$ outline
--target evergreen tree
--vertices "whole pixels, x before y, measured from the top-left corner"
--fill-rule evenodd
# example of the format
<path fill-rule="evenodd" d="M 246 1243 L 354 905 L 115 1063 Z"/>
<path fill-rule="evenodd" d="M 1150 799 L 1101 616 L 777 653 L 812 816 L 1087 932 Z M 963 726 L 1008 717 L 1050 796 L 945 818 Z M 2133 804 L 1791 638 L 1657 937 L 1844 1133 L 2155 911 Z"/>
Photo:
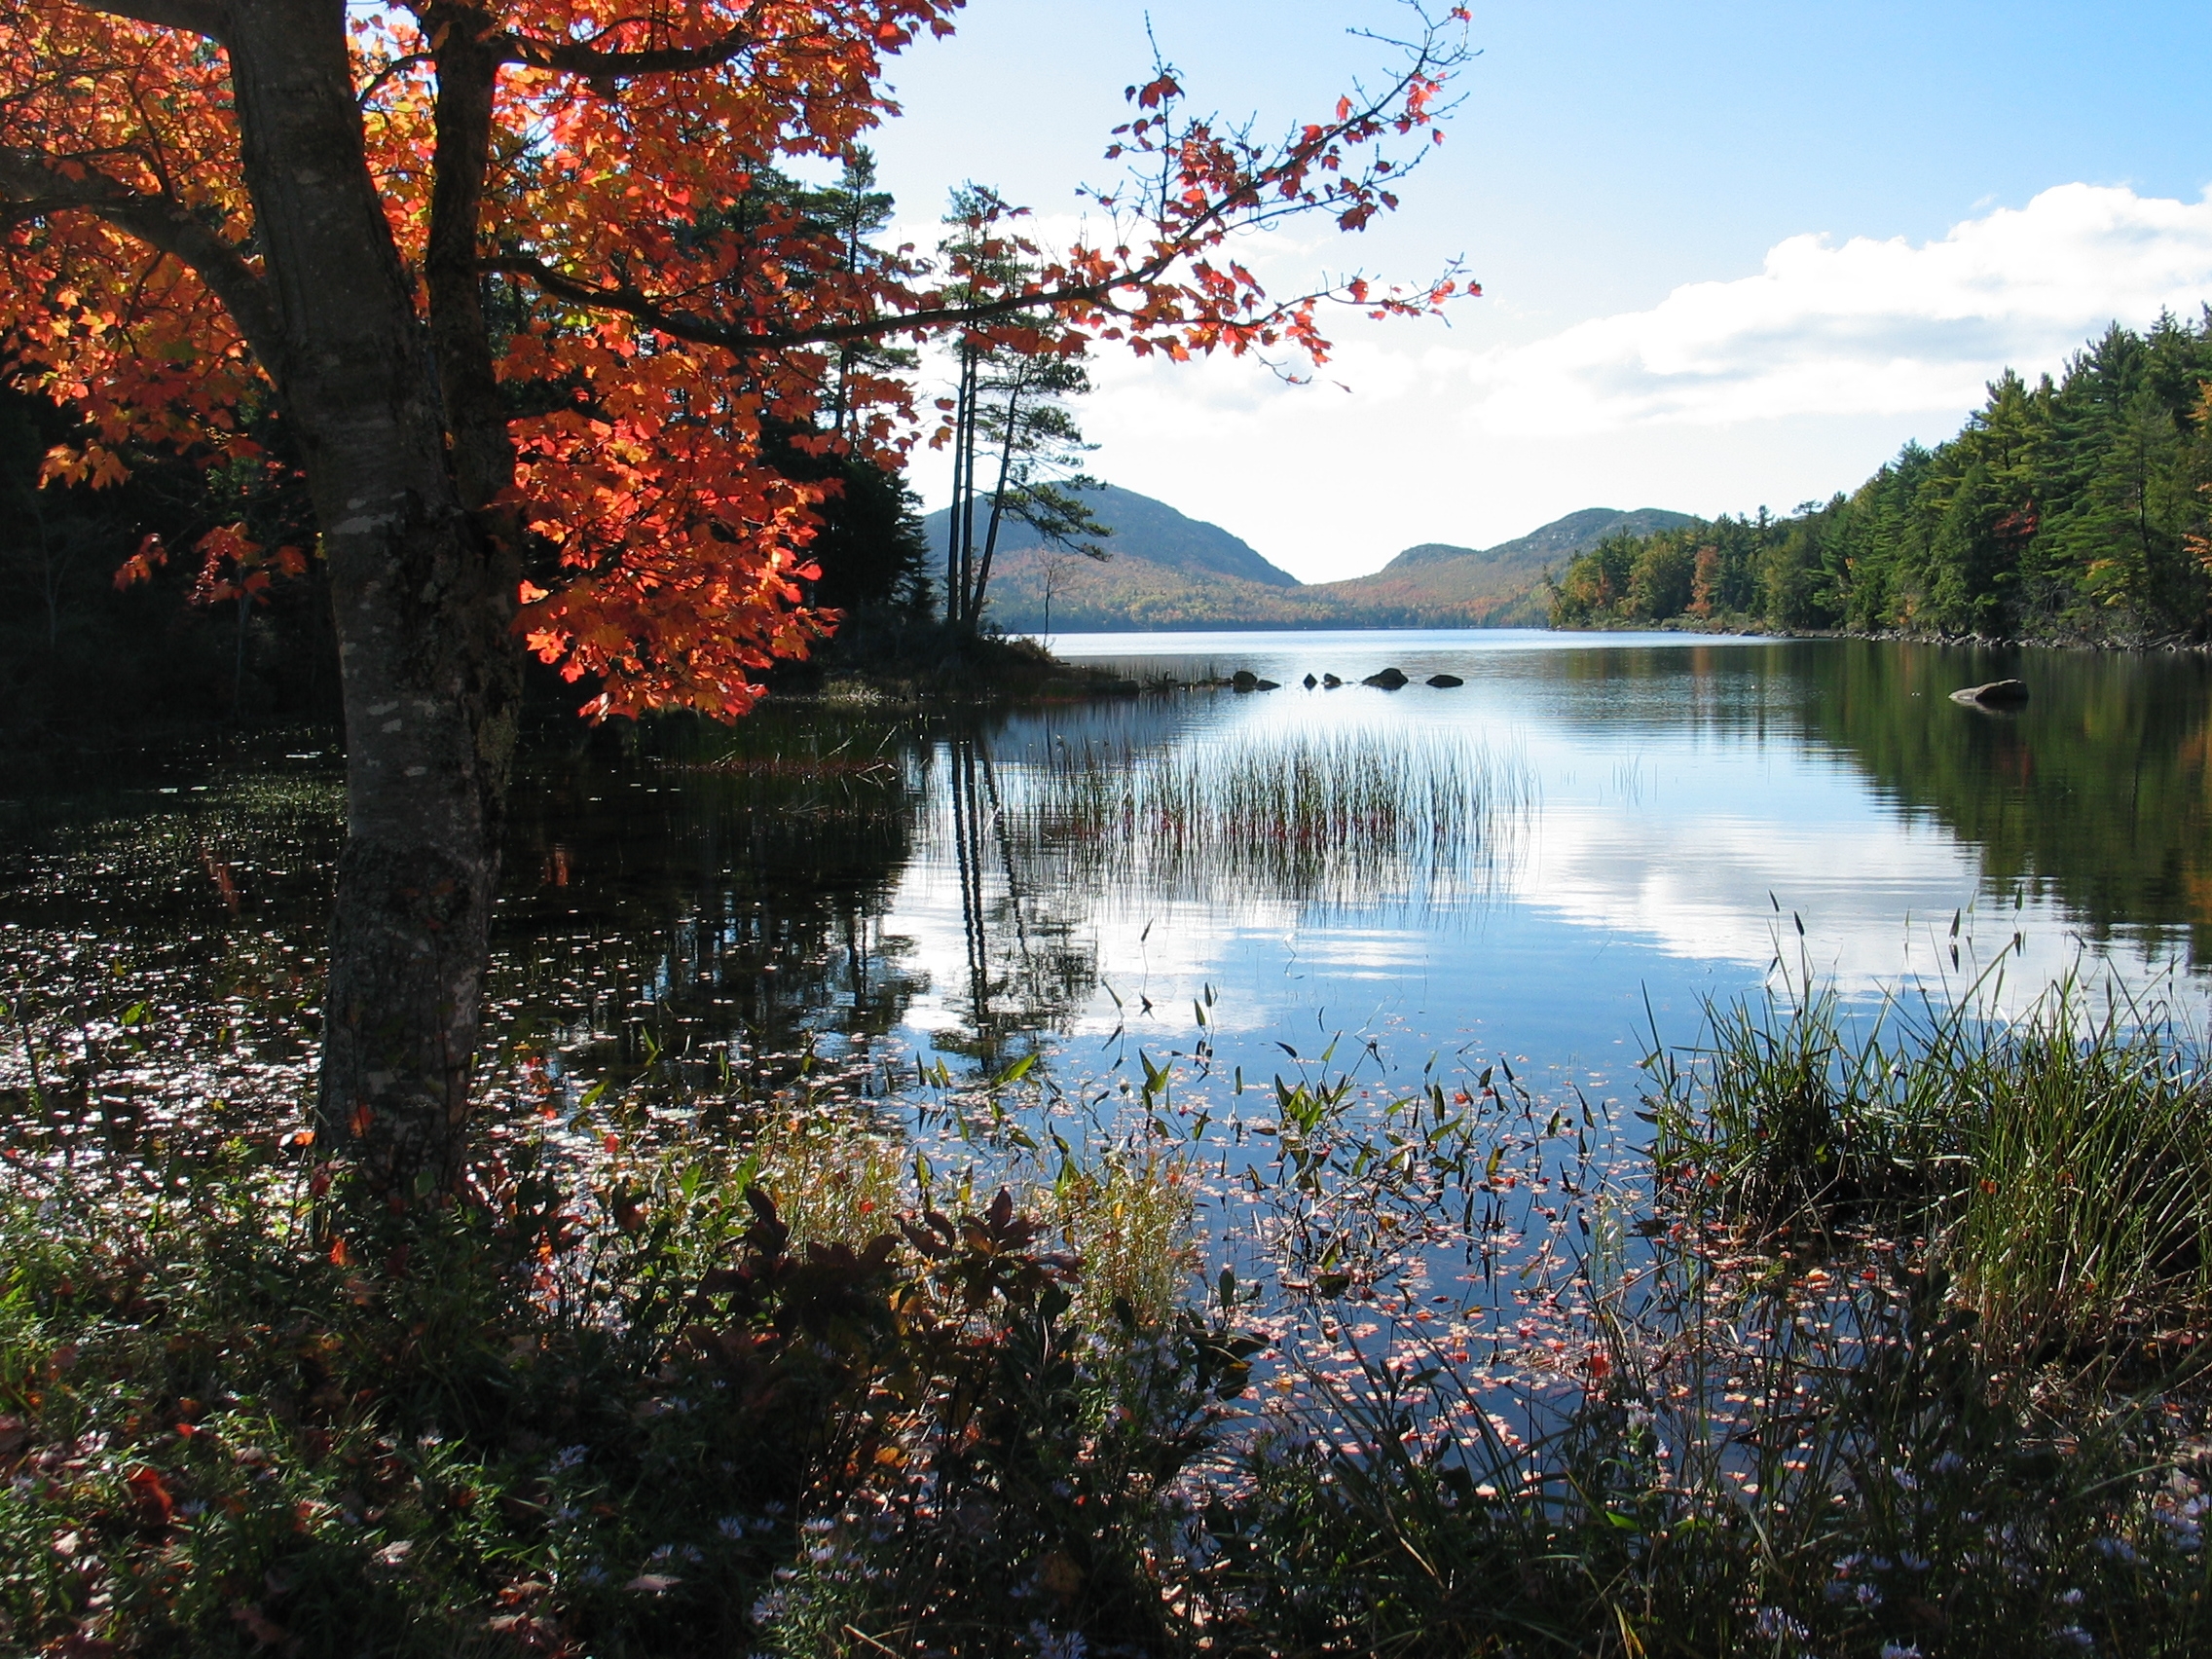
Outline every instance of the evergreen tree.
<path fill-rule="evenodd" d="M 2121 642 L 2212 637 L 2212 307 L 2194 326 L 2164 315 L 2143 335 L 2116 325 L 2071 359 L 2057 382 L 2004 373 L 1958 436 L 1931 451 L 1911 444 L 1851 495 L 1804 504 L 1788 517 L 1726 518 L 1647 537 L 1620 537 L 1579 556 L 1549 587 L 1555 626 L 1663 621 L 1677 615 L 1756 625 Z"/>

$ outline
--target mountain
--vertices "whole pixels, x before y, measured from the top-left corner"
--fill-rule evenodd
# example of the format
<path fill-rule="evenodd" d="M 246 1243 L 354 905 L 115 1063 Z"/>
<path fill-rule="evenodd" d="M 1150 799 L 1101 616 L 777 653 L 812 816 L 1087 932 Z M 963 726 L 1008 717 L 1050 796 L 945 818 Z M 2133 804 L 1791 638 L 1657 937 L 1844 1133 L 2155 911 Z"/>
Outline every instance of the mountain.
<path fill-rule="evenodd" d="M 1270 563 L 1244 541 L 1215 525 L 1188 517 L 1165 502 L 1109 484 L 1082 493 L 1094 515 L 1114 533 L 1103 542 L 1117 561 L 1135 560 L 1187 574 L 1226 576 L 1266 587 L 1296 588 L 1299 579 Z M 1029 527 L 1014 519 L 1001 524 L 998 560 L 1038 547 L 1040 539 Z M 951 509 L 945 507 L 924 519 L 929 544 L 940 559 L 948 536 Z M 984 537 L 984 525 L 976 527 L 978 544 Z"/>
<path fill-rule="evenodd" d="M 1179 628 L 1543 625 L 1544 608 L 1537 585 L 1543 573 L 1617 533 L 1643 535 L 1692 522 L 1689 516 L 1658 509 L 1584 509 L 1487 550 L 1438 542 L 1409 547 L 1373 575 L 1335 582 L 1304 585 L 1232 534 L 1137 493 L 1107 484 L 1090 498 L 1094 513 L 1113 530 L 1109 562 L 1043 551 L 1025 525 L 1004 524 L 988 602 L 993 619 L 1011 631 L 1143 631 Z M 941 559 L 951 521 L 948 508 L 925 519 L 934 562 Z"/>
<path fill-rule="evenodd" d="M 1378 575 L 1429 566 L 1453 557 L 1470 557 L 1499 567 L 1537 569 L 1586 551 L 1617 533 L 1641 535 L 1693 523 L 1690 515 L 1650 507 L 1626 512 L 1605 508 L 1592 508 L 1570 513 L 1524 536 L 1479 552 L 1434 544 L 1406 549 Z"/>
<path fill-rule="evenodd" d="M 1541 625 L 1543 608 L 1534 591 L 1544 572 L 1618 534 L 1642 535 L 1694 523 L 1690 515 L 1653 508 L 1632 509 L 1588 508 L 1564 516 L 1522 537 L 1480 550 L 1441 543 L 1425 543 L 1404 550 L 1380 571 L 1319 588 L 1343 604 L 1389 617 L 1380 625 Z"/>

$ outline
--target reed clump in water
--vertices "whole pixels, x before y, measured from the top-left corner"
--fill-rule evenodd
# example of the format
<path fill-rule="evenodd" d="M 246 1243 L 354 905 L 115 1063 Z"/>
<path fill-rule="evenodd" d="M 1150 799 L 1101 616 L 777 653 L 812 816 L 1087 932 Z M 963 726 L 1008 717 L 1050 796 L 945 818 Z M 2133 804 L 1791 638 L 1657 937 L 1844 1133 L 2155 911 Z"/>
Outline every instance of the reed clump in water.
<path fill-rule="evenodd" d="M 2139 1009 L 2114 996 L 2097 1009 L 2068 980 L 2011 1018 L 1965 1007 L 1908 1017 L 1897 1007 L 1854 1031 L 1830 990 L 1784 1002 L 1709 1008 L 1708 1038 L 1685 1058 L 1656 1053 L 1656 1161 L 1674 1199 L 1758 1239 L 1844 1234 L 1926 1240 L 1992 1347 L 2028 1358 L 2052 1353 L 2173 1360 L 2189 1354 L 2212 1319 L 2212 1081 L 2203 1047 L 2163 1011 Z"/>
<path fill-rule="evenodd" d="M 1533 784 L 1527 767 L 1475 742 L 1331 733 L 1202 743 L 1158 751 L 1057 746 L 1038 771 L 1035 791 L 1018 809 L 1040 842 L 1086 853 L 1102 877 L 1140 875 L 1176 891 L 1239 893 L 1308 902 L 1366 902 L 1393 892 L 1443 897 L 1464 885 L 1483 888 L 1510 859 L 1521 827 L 1533 803 Z"/>

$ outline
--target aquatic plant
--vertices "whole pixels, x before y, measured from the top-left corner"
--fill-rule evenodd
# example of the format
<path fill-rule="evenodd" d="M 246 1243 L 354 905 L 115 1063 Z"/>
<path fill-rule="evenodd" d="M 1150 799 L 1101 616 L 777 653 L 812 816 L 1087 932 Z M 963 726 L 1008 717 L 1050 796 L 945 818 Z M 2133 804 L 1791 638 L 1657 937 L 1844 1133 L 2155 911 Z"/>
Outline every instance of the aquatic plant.
<path fill-rule="evenodd" d="M 1008 803 L 1019 838 L 1080 866 L 1088 879 L 1109 884 L 1140 881 L 1168 893 L 1252 896 L 1327 904 L 1419 896 L 1441 902 L 1487 891 L 1515 857 L 1520 830 L 1533 803 L 1533 777 L 1518 758 L 1464 740 L 1332 732 L 1227 739 L 1154 749 L 1056 744 L 1027 769 L 1027 791 Z"/>
<path fill-rule="evenodd" d="M 1992 1347 L 2030 1358 L 2052 1351 L 2174 1362 L 2191 1358 L 2212 1310 L 2212 1079 L 2203 1039 L 2180 1027 L 2170 1009 L 2140 1007 L 2110 991 L 2099 1008 L 2070 979 L 2013 1017 L 2002 1019 L 1968 996 L 1952 1007 L 1892 1005 L 1855 1026 L 1827 989 L 1707 1008 L 1707 1035 L 1686 1055 L 1653 1050 L 1654 1158 L 1671 1197 L 1690 1214 L 1715 1218 L 1760 1241 L 1846 1233 L 1927 1239 Z"/>

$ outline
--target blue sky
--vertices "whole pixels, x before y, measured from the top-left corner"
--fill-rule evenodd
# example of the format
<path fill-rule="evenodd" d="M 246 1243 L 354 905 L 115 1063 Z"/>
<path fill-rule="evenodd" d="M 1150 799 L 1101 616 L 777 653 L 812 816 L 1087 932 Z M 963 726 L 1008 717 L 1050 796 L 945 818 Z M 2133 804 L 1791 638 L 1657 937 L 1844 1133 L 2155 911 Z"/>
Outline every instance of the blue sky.
<path fill-rule="evenodd" d="M 1553 0 L 1476 6 L 1463 105 L 1396 219 L 1356 240 L 1304 232 L 1252 249 L 1269 280 L 1289 287 L 1324 268 L 1420 277 L 1459 255 L 1488 290 L 1441 324 L 1350 325 L 1323 382 L 1294 389 L 1244 364 L 1171 369 L 1102 357 L 1084 422 L 1100 445 L 1093 470 L 1228 527 L 1308 580 L 1359 573 L 1421 539 L 1487 545 L 1583 505 L 1661 505 L 1707 513 L 1778 507 L 1853 486 L 1906 439 L 1947 436 L 2000 367 L 2053 371 L 2086 332 L 2212 300 L 2212 8 L 2202 4 L 1633 4 Z M 892 73 L 907 113 L 879 137 L 879 161 L 915 237 L 927 240 L 947 187 L 972 176 L 1033 207 L 1048 238 L 1073 231 L 1077 181 L 1112 178 L 1098 152 L 1149 60 L 1145 6 L 1119 0 L 972 0 L 952 40 L 917 46 Z M 1352 76 L 1385 66 L 1387 53 L 1345 31 L 1399 25 L 1402 10 L 1384 0 L 1186 0 L 1150 9 L 1152 26 L 1198 105 L 1276 127 L 1328 106 Z M 940 467 L 922 461 L 916 481 L 934 496 Z"/>

